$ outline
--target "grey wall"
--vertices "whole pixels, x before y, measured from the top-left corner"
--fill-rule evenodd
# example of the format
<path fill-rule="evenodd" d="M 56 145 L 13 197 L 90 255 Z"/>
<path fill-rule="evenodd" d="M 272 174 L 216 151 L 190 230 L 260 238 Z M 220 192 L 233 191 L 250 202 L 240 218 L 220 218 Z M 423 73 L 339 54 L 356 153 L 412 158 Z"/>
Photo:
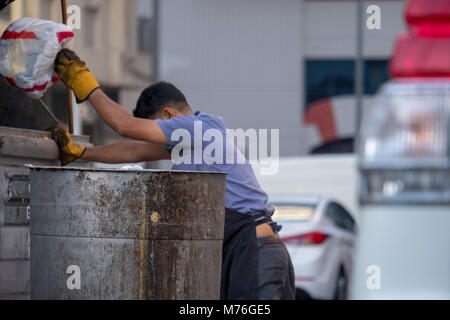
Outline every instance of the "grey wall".
<path fill-rule="evenodd" d="M 302 122 L 302 111 L 304 106 L 303 77 L 303 61 L 307 58 L 354 58 L 356 53 L 356 1 L 292 0 L 275 1 L 271 0 L 162 0 L 159 9 L 159 26 L 158 73 L 161 80 L 172 81 L 186 93 L 193 107 L 203 111 L 223 116 L 228 126 L 232 128 L 280 128 L 280 155 L 285 156 L 306 154 L 308 147 L 308 136 Z M 404 0 L 381 0 L 374 3 L 381 7 L 382 30 L 365 31 L 365 56 L 372 58 L 388 59 L 397 35 L 404 29 L 403 16 Z M 342 114 L 338 119 L 348 119 L 347 123 L 339 123 L 339 126 L 354 128 L 353 117 Z M 341 110 L 354 110 L 354 108 L 344 108 Z M 365 6 L 373 3 L 366 1 Z"/>
<path fill-rule="evenodd" d="M 301 81 L 301 1 L 293 0 L 276 1 L 268 0 L 233 0 L 227 1 L 191 0 L 185 1 L 167 0 L 161 1 L 160 12 L 159 74 L 161 79 L 172 81 L 186 93 L 193 107 L 202 111 L 223 116 L 229 128 L 281 128 L 280 137 L 282 142 L 280 150 L 283 155 L 302 153 L 300 141 L 302 137 L 299 125 L 300 121 Z"/>

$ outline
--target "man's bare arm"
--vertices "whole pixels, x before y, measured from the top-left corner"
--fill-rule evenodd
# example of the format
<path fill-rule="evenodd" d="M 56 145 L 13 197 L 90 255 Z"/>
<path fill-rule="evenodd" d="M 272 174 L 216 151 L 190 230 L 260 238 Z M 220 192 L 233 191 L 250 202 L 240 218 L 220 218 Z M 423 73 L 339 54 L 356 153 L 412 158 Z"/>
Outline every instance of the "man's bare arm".
<path fill-rule="evenodd" d="M 155 121 L 148 119 L 141 119 L 133 117 L 127 110 L 109 98 L 101 89 L 98 89 L 92 93 L 89 100 L 101 118 L 114 130 L 121 136 L 137 140 L 167 145 L 168 141 L 159 126 Z"/>
<path fill-rule="evenodd" d="M 170 159 L 170 154 L 168 150 L 164 149 L 161 145 L 153 143 L 138 141 L 129 141 L 125 142 L 121 142 L 105 146 L 94 147 L 87 149 L 82 158 L 87 161 L 94 162 L 98 162 L 111 164 L 134 163 Z"/>
<path fill-rule="evenodd" d="M 139 119 L 134 117 L 124 108 L 113 101 L 103 93 L 98 82 L 82 60 L 71 50 L 64 48 L 57 55 L 55 62 L 55 71 L 63 82 L 71 89 L 72 89 L 79 102 L 89 100 L 101 118 L 114 130 L 122 136 L 136 140 L 162 144 L 167 144 L 167 140 L 159 126 L 155 121 L 147 119 Z"/>

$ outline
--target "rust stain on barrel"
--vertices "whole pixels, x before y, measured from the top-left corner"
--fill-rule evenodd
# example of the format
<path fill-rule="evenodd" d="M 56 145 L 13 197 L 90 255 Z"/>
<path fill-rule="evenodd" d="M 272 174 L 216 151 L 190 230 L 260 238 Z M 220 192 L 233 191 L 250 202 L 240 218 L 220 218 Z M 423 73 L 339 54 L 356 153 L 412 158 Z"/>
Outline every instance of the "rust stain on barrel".
<path fill-rule="evenodd" d="M 143 301 L 144 295 L 144 277 L 145 255 L 145 246 L 146 224 L 146 202 L 142 201 L 141 209 L 142 213 L 141 219 L 140 240 L 140 264 L 139 293 L 139 299 Z"/>
<path fill-rule="evenodd" d="M 150 218 L 153 223 L 158 223 L 160 221 L 161 217 L 161 215 L 157 212 L 153 212 L 151 216 L 151 218 Z"/>

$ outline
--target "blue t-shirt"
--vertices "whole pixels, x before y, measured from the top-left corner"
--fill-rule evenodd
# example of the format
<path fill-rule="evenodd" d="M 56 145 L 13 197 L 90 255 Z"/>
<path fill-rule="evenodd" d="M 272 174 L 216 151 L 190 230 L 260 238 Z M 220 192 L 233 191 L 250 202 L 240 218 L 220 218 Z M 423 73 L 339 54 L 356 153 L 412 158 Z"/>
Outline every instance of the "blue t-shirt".
<path fill-rule="evenodd" d="M 163 132 L 168 142 L 168 149 L 172 151 L 173 170 L 220 172 L 227 173 L 226 194 L 226 208 L 234 210 L 244 214 L 257 215 L 264 214 L 269 217 L 273 215 L 274 209 L 268 202 L 268 196 L 261 188 L 257 180 L 252 167 L 239 150 L 232 139 L 227 139 L 227 128 L 221 118 L 203 112 L 187 116 L 178 117 L 168 120 L 155 120 Z M 218 142 L 218 146 L 223 145 L 222 149 L 211 147 L 213 142 Z M 203 157 L 209 154 L 213 157 Z"/>

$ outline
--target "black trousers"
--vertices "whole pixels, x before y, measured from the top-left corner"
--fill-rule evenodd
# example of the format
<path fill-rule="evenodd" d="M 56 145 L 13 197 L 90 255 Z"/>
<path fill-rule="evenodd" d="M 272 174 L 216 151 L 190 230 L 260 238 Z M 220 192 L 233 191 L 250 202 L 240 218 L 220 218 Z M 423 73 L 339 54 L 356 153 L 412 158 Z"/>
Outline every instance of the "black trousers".
<path fill-rule="evenodd" d="M 225 227 L 222 257 L 221 294 L 221 300 L 252 300 L 293 299 L 295 294 L 293 270 L 289 255 L 283 243 L 278 240 L 274 242 L 263 239 L 259 242 L 256 236 L 256 228 L 259 223 L 254 222 L 256 217 L 226 209 L 225 218 Z"/>
<path fill-rule="evenodd" d="M 259 280 L 259 300 L 294 300 L 296 294 L 294 269 L 287 249 L 282 240 L 276 237 L 270 237 L 257 240 L 259 259 L 259 268 L 258 272 Z"/>

